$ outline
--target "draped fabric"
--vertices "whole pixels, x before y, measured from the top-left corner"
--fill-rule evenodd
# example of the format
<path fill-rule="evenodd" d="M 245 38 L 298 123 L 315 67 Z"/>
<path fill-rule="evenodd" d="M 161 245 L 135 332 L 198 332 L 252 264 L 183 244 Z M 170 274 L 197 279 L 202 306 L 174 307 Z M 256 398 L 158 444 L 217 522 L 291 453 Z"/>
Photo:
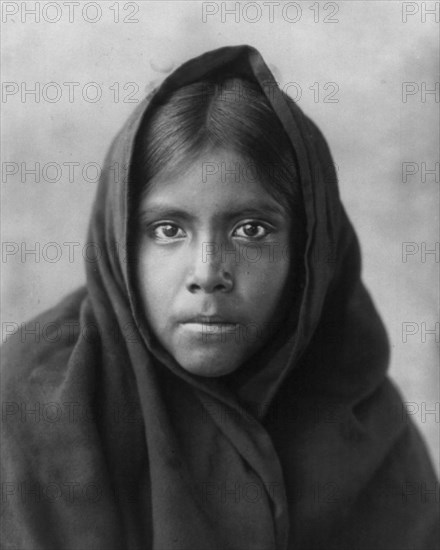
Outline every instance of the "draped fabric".
<path fill-rule="evenodd" d="M 89 228 L 89 238 L 100 250 L 98 261 L 86 263 L 87 284 L 30 323 L 46 329 L 40 339 L 18 332 L 3 347 L 3 435 L 2 536 L 6 549 L 35 550 L 330 550 L 433 550 L 438 548 L 438 484 L 423 441 L 405 412 L 401 397 L 387 376 L 389 353 L 386 332 L 361 279 L 360 253 L 356 235 L 340 201 L 332 158 L 321 132 L 279 88 L 258 51 L 248 45 L 217 49 L 191 60 L 177 69 L 138 106 L 111 146 L 100 181 Z M 141 123 L 171 90 L 224 73 L 251 79 L 261 87 L 282 124 L 294 149 L 306 216 L 307 243 L 304 254 L 304 279 L 299 307 L 292 307 L 285 324 L 289 334 L 276 338 L 227 380 L 198 377 L 182 369 L 154 340 L 136 297 L 133 273 L 133 220 L 135 201 L 132 155 Z M 114 166 L 129 168 L 116 174 Z"/>

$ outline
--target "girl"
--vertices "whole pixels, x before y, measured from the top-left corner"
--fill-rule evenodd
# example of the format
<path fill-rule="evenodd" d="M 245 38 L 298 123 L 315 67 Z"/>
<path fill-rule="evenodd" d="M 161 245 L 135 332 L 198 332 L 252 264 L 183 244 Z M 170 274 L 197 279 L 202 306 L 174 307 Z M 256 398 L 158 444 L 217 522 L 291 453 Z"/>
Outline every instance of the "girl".
<path fill-rule="evenodd" d="M 99 264 L 87 264 L 87 284 L 37 320 L 41 326 L 53 326 L 53 334 L 30 346 L 17 335 L 7 344 L 8 360 L 4 375 L 5 474 L 3 479 L 4 533 L 8 548 L 24 549 L 297 550 L 431 550 L 438 548 L 437 483 L 423 442 L 403 410 L 402 400 L 387 377 L 388 346 L 384 328 L 360 279 L 360 255 L 356 236 L 340 202 L 330 152 L 319 130 L 278 87 L 259 53 L 248 45 L 211 51 L 184 64 L 142 103 L 112 144 L 91 218 L 89 237 L 102 251 Z M 124 181 L 114 177 L 114 164 L 130 166 Z"/>

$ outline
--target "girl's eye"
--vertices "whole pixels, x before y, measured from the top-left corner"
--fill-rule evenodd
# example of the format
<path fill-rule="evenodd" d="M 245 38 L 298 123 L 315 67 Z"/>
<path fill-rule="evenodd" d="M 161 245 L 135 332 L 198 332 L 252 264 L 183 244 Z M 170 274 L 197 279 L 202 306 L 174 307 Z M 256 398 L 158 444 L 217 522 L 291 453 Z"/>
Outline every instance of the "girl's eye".
<path fill-rule="evenodd" d="M 152 228 L 152 232 L 153 236 L 156 240 L 175 240 L 184 238 L 186 235 L 182 229 L 176 225 L 169 223 L 163 223 L 157 225 Z"/>
<path fill-rule="evenodd" d="M 250 239 L 262 239 L 268 235 L 269 231 L 266 227 L 259 223 L 247 223 L 238 227 L 234 232 L 234 236 Z"/>

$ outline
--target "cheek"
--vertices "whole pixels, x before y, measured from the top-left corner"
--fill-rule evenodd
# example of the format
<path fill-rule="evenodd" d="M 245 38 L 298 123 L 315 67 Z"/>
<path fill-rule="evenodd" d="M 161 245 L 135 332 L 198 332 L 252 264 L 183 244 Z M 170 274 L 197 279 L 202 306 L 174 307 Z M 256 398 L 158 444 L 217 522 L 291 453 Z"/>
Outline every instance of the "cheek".
<path fill-rule="evenodd" d="M 139 251 L 137 266 L 137 281 L 143 304 L 146 315 L 149 321 L 158 322 L 166 316 L 166 312 L 170 311 L 170 305 L 173 301 L 182 277 L 175 261 L 170 261 L 169 257 L 147 246 L 142 246 Z"/>
<path fill-rule="evenodd" d="M 238 269 L 236 276 L 236 282 L 241 294 L 246 296 L 246 301 L 251 304 L 254 311 L 254 315 L 260 318 L 266 318 L 270 316 L 277 306 L 286 283 L 289 271 L 289 260 L 287 256 L 283 257 L 275 258 L 271 256 L 252 262 L 242 262 Z"/>

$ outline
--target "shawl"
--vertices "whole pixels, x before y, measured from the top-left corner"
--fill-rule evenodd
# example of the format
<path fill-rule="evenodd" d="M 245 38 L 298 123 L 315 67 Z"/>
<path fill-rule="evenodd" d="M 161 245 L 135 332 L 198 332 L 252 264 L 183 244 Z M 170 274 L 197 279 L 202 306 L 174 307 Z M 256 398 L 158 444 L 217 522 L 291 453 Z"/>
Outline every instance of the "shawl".
<path fill-rule="evenodd" d="M 387 376 L 389 353 L 386 331 L 362 282 L 358 239 L 339 199 L 335 169 L 326 141 L 312 121 L 280 90 L 259 52 L 248 45 L 216 49 L 182 64 L 142 101 L 112 143 L 97 191 L 87 239 L 99 249 L 98 261 L 86 263 L 87 284 L 27 325 L 36 327 L 37 337 L 19 331 L 3 346 L 3 427 L 2 539 L 8 550 L 332 550 L 434 550 L 438 547 L 438 485 L 425 445 L 404 408 L 401 397 Z M 183 370 L 153 339 L 142 318 L 134 289 L 130 249 L 133 206 L 131 159 L 141 121 L 169 91 L 224 71 L 259 83 L 293 145 L 306 216 L 307 241 L 304 253 L 304 282 L 299 306 L 290 308 L 288 337 L 266 347 L 226 384 L 221 379 L 197 377 Z M 115 177 L 115 165 L 128 168 Z"/>

